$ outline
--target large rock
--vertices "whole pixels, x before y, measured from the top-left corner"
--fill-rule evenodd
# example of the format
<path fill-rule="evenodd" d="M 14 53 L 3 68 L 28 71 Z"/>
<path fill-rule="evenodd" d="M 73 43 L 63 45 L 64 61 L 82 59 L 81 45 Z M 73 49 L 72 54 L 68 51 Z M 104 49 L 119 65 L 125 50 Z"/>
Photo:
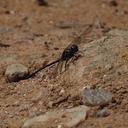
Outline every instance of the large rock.
<path fill-rule="evenodd" d="M 77 125 L 82 121 L 84 121 L 87 115 L 87 113 L 89 110 L 89 108 L 85 106 L 81 105 L 81 106 L 69 109 L 63 110 L 58 110 L 45 113 L 47 114 L 42 115 L 26 120 L 25 123 L 24 123 L 22 128 L 46 128 L 50 126 L 51 127 L 58 127 L 56 126 L 60 127 L 62 126 L 70 128 L 71 127 L 73 127 Z"/>
<path fill-rule="evenodd" d="M 72 85 L 75 84 L 76 86 L 81 85 L 90 85 L 95 81 L 102 81 L 105 83 L 107 83 L 113 81 L 118 81 L 118 77 L 122 75 L 125 75 L 128 71 L 128 66 L 127 62 L 128 58 L 128 31 L 118 30 L 112 30 L 105 36 L 99 39 L 89 42 L 86 41 L 86 35 L 82 37 L 82 39 L 78 42 L 79 44 L 78 45 L 81 52 L 82 50 L 83 55 L 84 56 L 80 58 L 74 63 L 76 64 L 69 63 L 69 67 L 67 71 L 62 74 L 59 78 L 66 82 L 65 84 L 72 83 Z"/>
<path fill-rule="evenodd" d="M 9 65 L 6 70 L 5 75 L 7 79 L 8 82 L 18 82 L 20 80 L 25 78 L 29 73 L 28 68 L 25 66 L 21 64 L 11 64 L 13 65 Z"/>

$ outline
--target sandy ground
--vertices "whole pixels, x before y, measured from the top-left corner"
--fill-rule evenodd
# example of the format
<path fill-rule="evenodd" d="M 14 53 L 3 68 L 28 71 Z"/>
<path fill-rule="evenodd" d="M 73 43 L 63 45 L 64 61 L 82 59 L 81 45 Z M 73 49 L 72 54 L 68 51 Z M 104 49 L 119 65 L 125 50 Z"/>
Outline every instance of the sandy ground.
<path fill-rule="evenodd" d="M 77 96 L 77 92 L 73 91 L 80 89 L 85 85 L 77 85 L 77 83 L 73 83 L 65 80 L 66 77 L 60 79 L 54 78 L 54 70 L 56 69 L 56 65 L 53 66 L 42 71 L 33 78 L 14 83 L 7 83 L 5 80 L 4 73 L 6 69 L 7 65 L 15 63 L 21 63 L 27 66 L 32 70 L 39 68 L 45 61 L 51 62 L 57 58 L 59 58 L 61 53 L 66 46 L 78 35 L 85 30 L 84 39 L 87 39 L 87 41 L 91 41 L 99 38 L 106 34 L 108 31 L 116 28 L 126 30 L 128 27 L 128 0 L 118 0 L 116 5 L 111 2 L 111 0 L 48 0 L 48 6 L 40 6 L 33 0 L 1 0 L 0 3 L 0 128 L 18 128 L 22 126 L 22 124 L 26 118 L 31 117 L 42 114 L 46 112 L 51 109 L 62 108 L 66 108 L 74 106 L 77 106 L 82 103 L 80 102 Z M 120 79 L 116 78 L 113 82 L 117 83 L 117 86 L 115 90 L 115 84 L 109 85 L 108 89 L 114 93 L 119 92 L 116 96 L 118 105 L 109 106 L 111 113 L 108 117 L 104 118 L 99 118 L 89 117 L 86 122 L 81 123 L 77 128 L 83 128 L 87 125 L 87 128 L 120 128 L 127 128 L 128 126 L 127 119 L 128 121 L 128 91 L 128 76 L 126 75 L 119 78 Z M 93 30 L 85 32 L 89 25 L 93 25 Z M 61 97 L 59 96 L 59 92 L 63 89 L 65 90 L 65 94 Z M 90 79 L 90 83 L 97 84 L 94 78 Z M 50 101 L 54 102 L 54 106 L 51 106 Z M 81 50 L 83 45 L 80 45 Z M 100 73 L 100 69 L 98 72 Z"/>

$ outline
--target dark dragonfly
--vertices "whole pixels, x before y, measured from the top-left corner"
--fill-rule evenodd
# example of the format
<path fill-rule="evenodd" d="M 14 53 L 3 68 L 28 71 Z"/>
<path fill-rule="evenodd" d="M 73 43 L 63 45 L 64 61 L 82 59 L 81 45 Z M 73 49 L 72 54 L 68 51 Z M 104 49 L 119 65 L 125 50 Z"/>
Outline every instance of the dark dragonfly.
<path fill-rule="evenodd" d="M 60 72 L 61 72 L 63 64 L 64 63 L 66 64 L 64 66 L 66 70 L 66 68 L 67 64 L 70 59 L 78 58 L 79 57 L 78 53 L 79 53 L 78 43 L 81 41 L 82 35 L 84 35 L 88 32 L 90 31 L 91 26 L 90 26 L 85 30 L 87 31 L 82 32 L 82 34 L 81 35 L 76 37 L 63 51 L 60 58 L 46 65 L 41 67 L 35 71 L 31 73 L 30 74 L 27 78 L 29 78 L 33 76 L 42 70 L 54 64 L 58 63 L 57 68 Z"/>

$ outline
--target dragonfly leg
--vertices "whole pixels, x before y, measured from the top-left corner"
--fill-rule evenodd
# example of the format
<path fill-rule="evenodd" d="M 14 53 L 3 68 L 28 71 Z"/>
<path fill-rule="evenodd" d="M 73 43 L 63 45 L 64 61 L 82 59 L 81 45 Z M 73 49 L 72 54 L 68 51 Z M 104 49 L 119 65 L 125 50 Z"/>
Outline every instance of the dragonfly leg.
<path fill-rule="evenodd" d="M 62 70 L 63 62 L 64 61 L 59 61 L 57 65 L 57 72 L 60 76 Z"/>
<path fill-rule="evenodd" d="M 79 58 L 84 56 L 83 52 L 80 51 L 75 54 L 74 55 L 71 59 L 71 63 L 75 64 L 74 63 L 74 61 L 78 60 Z"/>
<path fill-rule="evenodd" d="M 65 60 L 64 65 L 64 71 L 66 71 L 68 66 L 68 61 L 70 60 Z"/>

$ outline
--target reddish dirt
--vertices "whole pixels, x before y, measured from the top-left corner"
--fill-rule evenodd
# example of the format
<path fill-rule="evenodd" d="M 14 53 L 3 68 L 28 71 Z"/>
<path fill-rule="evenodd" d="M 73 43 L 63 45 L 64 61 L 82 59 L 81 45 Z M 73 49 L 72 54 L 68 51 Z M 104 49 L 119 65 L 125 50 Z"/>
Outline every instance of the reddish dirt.
<path fill-rule="evenodd" d="M 51 79 L 51 76 L 54 77 L 54 72 L 55 66 L 48 68 L 37 75 L 33 78 L 14 83 L 7 83 L 5 80 L 4 73 L 7 66 L 14 63 L 21 63 L 27 66 L 32 70 L 36 69 L 42 65 L 46 61 L 50 62 L 58 58 L 63 50 L 80 32 L 85 31 L 89 24 L 93 24 L 93 32 L 91 31 L 87 32 L 87 37 L 90 41 L 98 38 L 105 34 L 109 30 L 114 28 L 123 29 L 128 28 L 128 0 L 117 0 L 117 5 L 111 3 L 111 0 L 60 0 L 48 0 L 49 6 L 40 6 L 33 0 L 5 0 L 0 2 L 0 82 L 0 128 L 17 128 L 21 127 L 23 123 L 26 118 L 31 117 L 42 114 L 51 109 L 61 108 L 65 107 L 66 108 L 79 105 L 82 102 L 79 99 L 77 92 L 71 90 L 80 89 L 81 85 L 73 86 L 73 83 L 66 83 L 64 79 L 63 83 L 57 79 Z M 127 119 L 128 121 L 128 114 L 127 93 L 125 95 L 120 95 L 125 91 L 127 92 L 128 88 L 128 87 L 124 85 L 128 83 L 126 75 L 126 78 L 122 76 L 120 79 L 116 79 L 119 86 L 116 91 L 111 85 L 109 88 L 112 92 L 118 91 L 120 97 L 117 99 L 119 106 L 109 106 L 111 113 L 108 117 L 104 118 L 89 117 L 86 122 L 84 122 L 77 127 L 79 128 L 84 128 L 86 125 L 90 128 L 127 128 L 128 126 Z M 69 27 L 64 29 L 60 21 L 62 21 Z M 65 91 L 64 95 L 59 94 L 64 87 Z M 91 82 L 95 84 L 97 82 L 92 80 Z M 120 99 L 123 99 L 123 102 L 120 102 Z M 124 78 L 126 81 L 123 81 Z"/>

